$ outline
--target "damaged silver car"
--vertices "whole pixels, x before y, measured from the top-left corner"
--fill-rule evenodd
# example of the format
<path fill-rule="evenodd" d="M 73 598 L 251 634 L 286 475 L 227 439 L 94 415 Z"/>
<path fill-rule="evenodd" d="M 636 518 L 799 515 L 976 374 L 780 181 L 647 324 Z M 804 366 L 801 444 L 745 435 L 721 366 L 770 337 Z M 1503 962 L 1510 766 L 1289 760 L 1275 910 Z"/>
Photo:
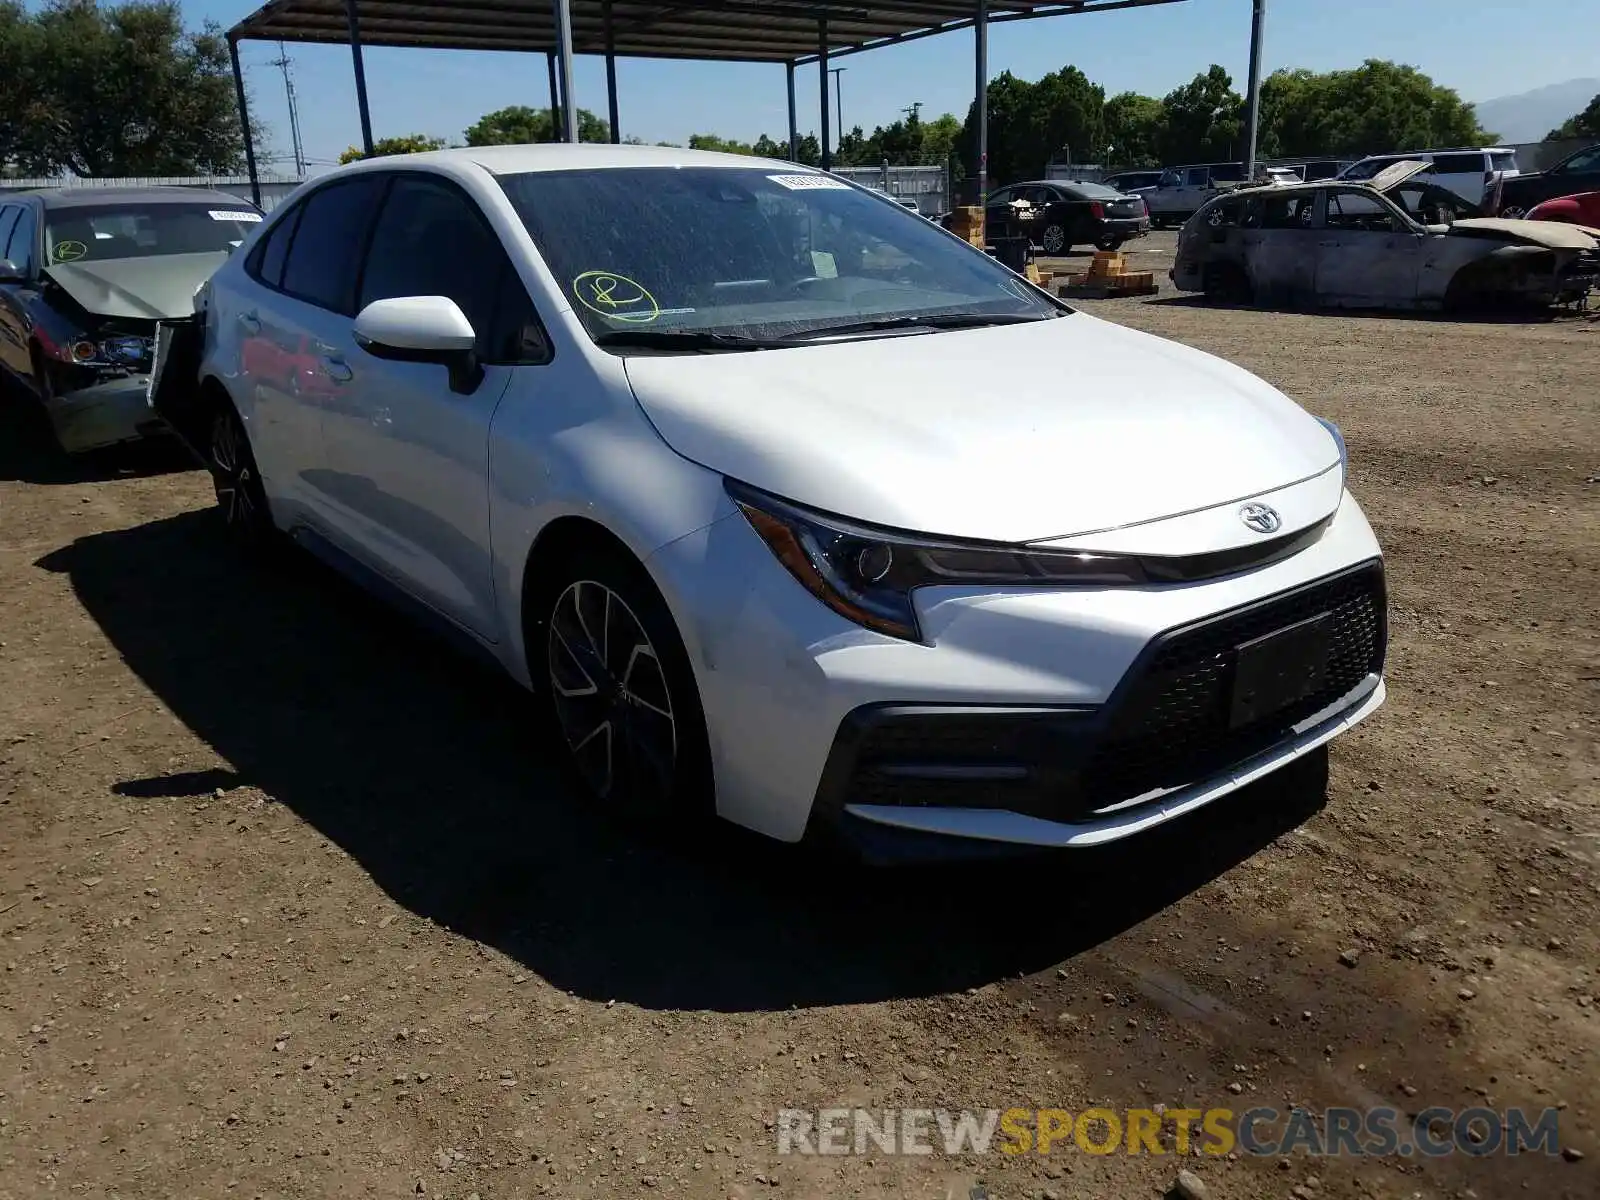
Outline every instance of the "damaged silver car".
<path fill-rule="evenodd" d="M 1177 289 L 1231 302 L 1362 308 L 1449 309 L 1507 305 L 1547 305 L 1584 300 L 1600 275 L 1600 240 L 1581 229 L 1542 222 L 1488 218 L 1451 191 L 1415 179 L 1428 164 L 1410 160 L 1395 164 L 1365 183 L 1335 181 L 1297 186 L 1251 187 L 1221 196 L 1202 207 L 1182 229 L 1171 277 Z"/>
<path fill-rule="evenodd" d="M 150 410 L 146 393 L 158 320 L 192 314 L 194 293 L 262 221 L 262 213 L 249 203 L 222 192 L 183 188 L 66 188 L 5 196 L 0 204 L 0 365 L 40 399 L 58 443 L 70 453 L 90 451 L 166 431 L 164 423 Z"/>

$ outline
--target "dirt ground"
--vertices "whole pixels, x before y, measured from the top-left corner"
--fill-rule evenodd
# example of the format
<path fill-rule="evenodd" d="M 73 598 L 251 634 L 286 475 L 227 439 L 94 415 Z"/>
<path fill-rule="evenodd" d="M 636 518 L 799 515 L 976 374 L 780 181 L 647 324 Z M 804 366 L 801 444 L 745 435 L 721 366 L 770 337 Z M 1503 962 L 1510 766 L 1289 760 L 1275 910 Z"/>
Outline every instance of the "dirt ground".
<path fill-rule="evenodd" d="M 308 564 L 264 573 L 222 553 L 203 475 L 149 453 L 80 469 L 56 458 L 16 400 L 0 409 L 0 1198 L 114 1197 L 836 1197 L 1116 1200 L 1161 1196 L 1187 1165 L 1217 1199 L 1600 1196 L 1600 322 L 1514 324 L 1215 311 L 1170 296 L 1086 304 L 1086 309 L 1233 358 L 1346 428 L 1357 489 L 1388 551 L 1394 622 L 1388 707 L 1334 747 L 1327 796 L 1259 787 L 1133 846 L 1000 870 L 945 870 L 860 878 L 729 835 L 695 853 L 654 846 L 607 827 L 571 795 L 521 696 Z M 1559 1106 L 1565 1157 L 1326 1160 L 1110 1155 L 779 1157 L 773 1125 L 782 1107 L 1120 1107 Z M 1075 366 L 1045 363 L 1070 399 Z"/>

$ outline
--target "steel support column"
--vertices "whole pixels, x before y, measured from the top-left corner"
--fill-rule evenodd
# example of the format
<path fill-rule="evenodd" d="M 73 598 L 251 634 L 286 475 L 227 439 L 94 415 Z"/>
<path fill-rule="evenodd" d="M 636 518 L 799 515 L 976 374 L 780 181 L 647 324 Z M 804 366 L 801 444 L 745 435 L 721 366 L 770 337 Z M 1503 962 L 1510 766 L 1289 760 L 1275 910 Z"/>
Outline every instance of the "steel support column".
<path fill-rule="evenodd" d="M 576 108 L 573 99 L 573 48 L 570 0 L 555 0 L 555 8 L 560 66 L 563 141 L 575 144 L 578 140 Z"/>
<path fill-rule="evenodd" d="M 357 0 L 345 0 L 345 4 L 351 47 L 364 154 L 371 156 L 374 150 L 374 146 L 361 40 Z"/>
<path fill-rule="evenodd" d="M 1245 167 L 1247 181 L 1253 179 L 1255 170 L 1259 128 L 1261 56 L 1266 0 L 1253 0 L 1252 23 L 1250 47 L 1247 111 Z"/>
<path fill-rule="evenodd" d="M 988 132 L 987 123 L 987 58 L 988 0 L 978 0 L 975 21 L 975 70 L 977 146 L 976 179 L 977 195 L 975 203 L 981 206 L 986 202 L 988 165 L 987 160 Z"/>
<path fill-rule="evenodd" d="M 606 47 L 605 57 L 608 100 L 608 116 L 610 127 L 610 139 L 612 144 L 620 144 L 621 140 L 618 98 L 616 76 L 616 62 L 611 0 L 606 0 L 604 7 L 604 31 Z"/>
<path fill-rule="evenodd" d="M 830 124 L 828 38 L 827 16 L 823 14 L 818 20 L 819 42 L 818 56 L 820 88 L 820 136 L 821 168 L 825 171 L 831 170 L 832 156 L 830 145 Z"/>
<path fill-rule="evenodd" d="M 549 109 L 551 118 L 550 133 L 550 141 L 554 142 L 562 140 L 563 121 L 561 115 L 561 98 L 558 82 L 558 74 L 555 51 L 548 51 L 547 62 L 549 97 Z"/>
<path fill-rule="evenodd" d="M 785 64 L 786 70 L 788 113 L 788 156 L 790 161 L 798 162 L 799 135 L 798 137 L 795 80 L 795 64 L 791 61 Z"/>
<path fill-rule="evenodd" d="M 246 91 L 239 55 L 237 42 L 230 37 L 228 44 L 234 79 L 248 175 L 250 180 L 252 201 L 259 208 L 262 202 L 259 178 Z"/>

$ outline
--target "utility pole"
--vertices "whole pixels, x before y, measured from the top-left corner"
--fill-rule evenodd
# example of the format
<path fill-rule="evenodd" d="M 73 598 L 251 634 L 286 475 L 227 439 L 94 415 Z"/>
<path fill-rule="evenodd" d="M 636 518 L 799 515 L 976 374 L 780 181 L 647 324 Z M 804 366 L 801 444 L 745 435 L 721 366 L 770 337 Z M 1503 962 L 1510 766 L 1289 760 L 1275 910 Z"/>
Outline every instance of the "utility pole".
<path fill-rule="evenodd" d="M 913 102 L 910 106 L 902 108 L 900 111 L 906 115 L 912 121 L 918 121 L 920 118 L 920 108 L 923 107 L 923 102 Z"/>
<path fill-rule="evenodd" d="M 845 128 L 842 113 L 842 93 L 840 89 L 840 75 L 849 68 L 841 67 L 829 68 L 834 78 L 834 91 L 836 104 L 837 122 L 837 138 L 842 141 L 845 134 Z"/>
<path fill-rule="evenodd" d="M 290 69 L 292 60 L 288 58 L 284 45 L 280 40 L 279 47 L 279 57 L 268 64 L 279 68 L 283 75 L 285 85 L 296 177 L 302 179 L 306 176 L 307 165 L 304 153 L 298 117 L 297 100 Z"/>

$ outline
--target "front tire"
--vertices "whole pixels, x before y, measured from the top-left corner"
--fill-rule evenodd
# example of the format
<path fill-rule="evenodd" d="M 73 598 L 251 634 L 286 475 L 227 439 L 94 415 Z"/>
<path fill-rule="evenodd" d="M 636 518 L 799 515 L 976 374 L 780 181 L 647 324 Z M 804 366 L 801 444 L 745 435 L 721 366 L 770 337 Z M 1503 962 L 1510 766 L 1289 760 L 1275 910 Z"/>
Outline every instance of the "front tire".
<path fill-rule="evenodd" d="M 265 492 L 243 423 L 230 403 L 219 404 L 212 418 L 208 449 L 208 461 L 219 511 L 229 540 L 246 552 L 257 553 L 271 542 L 275 532 Z"/>
<path fill-rule="evenodd" d="M 706 722 L 688 656 L 666 605 L 642 568 L 618 550 L 602 547 L 583 550 L 567 557 L 534 610 L 542 622 L 530 644 L 534 683 L 545 691 L 552 726 L 586 792 L 617 816 L 661 831 L 693 826 L 714 812 Z"/>
<path fill-rule="evenodd" d="M 1040 240 L 1041 248 L 1046 255 L 1059 256 L 1067 253 L 1072 249 L 1065 227 L 1058 223 L 1052 223 L 1043 230 Z"/>

